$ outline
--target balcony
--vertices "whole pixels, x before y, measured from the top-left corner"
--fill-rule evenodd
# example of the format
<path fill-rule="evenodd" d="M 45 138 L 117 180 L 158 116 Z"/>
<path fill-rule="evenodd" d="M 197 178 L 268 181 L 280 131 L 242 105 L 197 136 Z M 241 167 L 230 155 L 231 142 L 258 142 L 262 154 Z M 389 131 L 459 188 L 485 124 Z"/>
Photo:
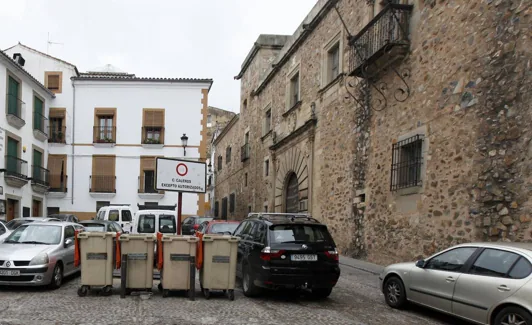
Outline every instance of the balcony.
<path fill-rule="evenodd" d="M 349 41 L 350 52 L 349 55 L 349 67 L 350 75 L 367 79 L 374 77 L 380 72 L 395 62 L 401 59 L 406 55 L 410 48 L 409 31 L 410 16 L 413 6 L 407 5 L 394 4 L 390 3 L 363 28 L 357 35 L 352 37 Z"/>
<path fill-rule="evenodd" d="M 250 146 L 248 142 L 241 147 L 241 161 L 243 162 L 249 159 L 250 157 Z"/>
<path fill-rule="evenodd" d="M 142 141 L 142 146 L 146 148 L 163 148 L 164 140 L 164 127 L 141 127 Z"/>
<path fill-rule="evenodd" d="M 40 193 L 44 194 L 48 189 L 49 187 L 49 170 L 40 166 L 34 165 L 32 165 L 32 173 L 31 184 L 34 191 Z"/>
<path fill-rule="evenodd" d="M 5 155 L 5 167 L 4 176 L 6 184 L 11 186 L 20 188 L 25 185 L 28 181 L 27 173 L 28 173 L 27 167 L 27 162 L 15 156 Z"/>
<path fill-rule="evenodd" d="M 163 199 L 165 191 L 159 191 L 155 189 L 155 179 L 154 175 L 150 176 L 143 175 L 138 177 L 138 194 L 139 198 L 148 200 L 153 199 Z"/>
<path fill-rule="evenodd" d="M 48 197 L 61 198 L 65 198 L 68 191 L 67 186 L 68 177 L 67 175 L 59 174 L 50 174 L 49 177 L 49 184 L 50 186 L 47 193 Z"/>
<path fill-rule="evenodd" d="M 35 137 L 39 140 L 45 142 L 48 138 L 48 131 L 49 127 L 48 120 L 46 117 L 41 114 L 37 112 L 34 112 L 33 117 L 33 132 Z"/>
<path fill-rule="evenodd" d="M 91 175 L 89 178 L 90 187 L 89 191 L 91 196 L 97 198 L 113 198 L 116 194 L 116 176 L 112 175 Z"/>
<path fill-rule="evenodd" d="M 66 127 L 59 127 L 51 125 L 48 129 L 48 142 L 51 143 L 55 143 L 64 144 L 66 143 L 66 139 L 65 135 L 66 131 Z"/>
<path fill-rule="evenodd" d="M 15 95 L 9 94 L 7 96 L 8 99 L 7 104 L 6 117 L 9 124 L 18 129 L 22 128 L 26 123 L 23 116 L 25 111 L 26 105 L 22 100 Z"/>
<path fill-rule="evenodd" d="M 110 147 L 114 146 L 116 142 L 116 127 L 112 126 L 95 126 L 93 129 L 93 143 L 95 146 Z"/>

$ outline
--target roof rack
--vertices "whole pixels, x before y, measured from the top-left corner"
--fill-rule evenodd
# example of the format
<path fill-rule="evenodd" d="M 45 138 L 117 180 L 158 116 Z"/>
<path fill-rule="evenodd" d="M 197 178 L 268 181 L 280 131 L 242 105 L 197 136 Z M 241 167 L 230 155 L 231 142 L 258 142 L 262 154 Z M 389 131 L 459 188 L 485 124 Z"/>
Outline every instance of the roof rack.
<path fill-rule="evenodd" d="M 284 217 L 288 219 L 292 222 L 296 221 L 297 220 L 305 219 L 309 221 L 313 221 L 318 223 L 320 222 L 316 219 L 310 216 L 310 214 L 302 213 L 274 213 L 261 212 L 257 213 L 249 213 L 247 217 L 248 218 L 255 218 L 255 217 L 260 220 L 271 220 L 276 218 L 277 217 L 281 218 Z"/>

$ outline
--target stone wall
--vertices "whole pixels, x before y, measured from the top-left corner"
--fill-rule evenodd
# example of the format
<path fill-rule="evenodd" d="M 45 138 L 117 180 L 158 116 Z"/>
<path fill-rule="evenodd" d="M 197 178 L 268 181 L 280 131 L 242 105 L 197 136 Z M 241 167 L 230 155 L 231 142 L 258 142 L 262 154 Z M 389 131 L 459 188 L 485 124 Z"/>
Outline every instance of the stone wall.
<path fill-rule="evenodd" d="M 210 116 L 211 124 L 207 128 L 207 139 L 209 144 L 207 148 L 207 157 L 210 157 L 212 151 L 211 144 L 213 136 L 215 130 L 222 130 L 229 122 L 235 115 L 235 113 L 230 111 L 211 106 L 208 106 L 208 116 Z"/>

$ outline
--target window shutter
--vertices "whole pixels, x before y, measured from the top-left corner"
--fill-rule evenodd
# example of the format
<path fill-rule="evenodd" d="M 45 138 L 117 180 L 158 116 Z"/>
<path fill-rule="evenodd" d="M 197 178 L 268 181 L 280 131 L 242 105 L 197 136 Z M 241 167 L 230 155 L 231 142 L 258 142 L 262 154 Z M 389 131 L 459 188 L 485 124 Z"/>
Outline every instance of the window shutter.
<path fill-rule="evenodd" d="M 59 75 L 48 75 L 48 89 L 55 90 L 59 89 Z"/>
<path fill-rule="evenodd" d="M 64 118 L 66 113 L 64 108 L 50 108 L 49 117 L 52 118 Z"/>
<path fill-rule="evenodd" d="M 147 127 L 164 127 L 164 110 L 145 110 L 144 113 L 144 126 Z"/>
<path fill-rule="evenodd" d="M 113 156 L 95 156 L 97 157 L 93 157 L 93 174 L 96 175 L 107 176 L 109 175 L 114 176 L 115 174 L 115 157 Z"/>
<path fill-rule="evenodd" d="M 62 177 L 66 174 L 66 166 L 64 156 L 50 155 L 48 157 L 48 164 L 50 184 L 50 188 L 61 188 Z"/>
<path fill-rule="evenodd" d="M 154 157 L 141 157 L 141 169 L 142 171 L 147 170 L 154 170 L 155 172 L 156 162 L 156 158 Z"/>

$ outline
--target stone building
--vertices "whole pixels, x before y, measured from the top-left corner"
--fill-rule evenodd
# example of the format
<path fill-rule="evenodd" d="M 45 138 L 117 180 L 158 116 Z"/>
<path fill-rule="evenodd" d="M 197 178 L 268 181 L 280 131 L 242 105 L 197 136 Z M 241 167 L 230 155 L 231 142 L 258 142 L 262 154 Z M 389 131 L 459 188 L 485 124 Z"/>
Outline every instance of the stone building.
<path fill-rule="evenodd" d="M 531 241 L 532 235 L 530 225 L 532 209 L 532 130 L 528 126 L 532 121 L 531 79 L 532 42 L 527 28 L 531 23 L 532 7 L 530 1 L 510 0 L 447 1 L 425 0 L 319 0 L 292 36 L 259 35 L 236 78 L 241 80 L 241 113 L 221 133 L 214 143 L 216 148 L 215 170 L 216 176 L 215 212 L 219 217 L 239 219 L 251 211 L 307 212 L 328 225 L 341 253 L 383 264 L 426 256 L 454 244 L 482 240 Z"/>
<path fill-rule="evenodd" d="M 207 124 L 207 140 L 212 141 L 215 130 L 222 130 L 236 114 L 233 112 L 219 108 L 211 106 L 208 107 Z M 209 144 L 207 150 L 207 157 L 210 157 L 212 149 L 210 143 Z"/>

